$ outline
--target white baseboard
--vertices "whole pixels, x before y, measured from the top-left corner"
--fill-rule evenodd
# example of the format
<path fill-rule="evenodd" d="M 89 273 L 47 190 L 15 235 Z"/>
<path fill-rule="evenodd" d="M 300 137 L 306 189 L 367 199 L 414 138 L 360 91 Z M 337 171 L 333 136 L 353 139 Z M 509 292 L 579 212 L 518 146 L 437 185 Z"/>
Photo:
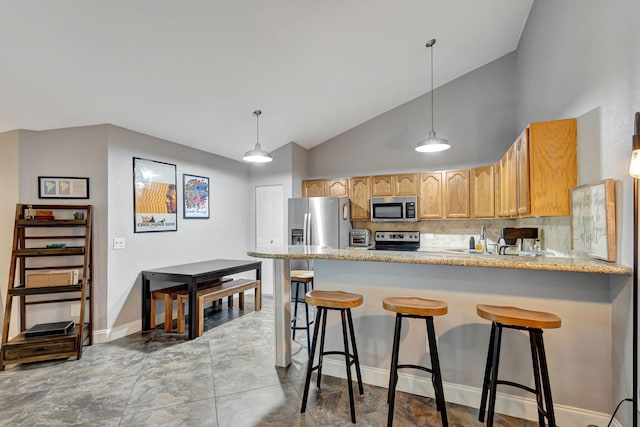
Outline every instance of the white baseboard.
<path fill-rule="evenodd" d="M 604 426 L 609 422 L 610 415 L 564 405 L 554 404 L 554 408 L 557 424 L 566 427 L 583 427 L 590 424 Z M 498 392 L 496 402 L 496 412 L 502 414 L 529 420 L 538 421 L 536 399 L 513 396 Z M 481 395 L 481 388 L 455 384 L 443 383 L 446 401 L 474 408 L 479 408 Z M 435 396 L 430 377 L 420 377 L 400 372 L 398 376 L 397 390 L 417 395 L 431 397 Z M 372 385 L 388 388 L 389 376 L 389 370 L 361 365 L 362 382 Z M 346 372 L 344 362 L 328 358 L 323 358 L 323 374 L 346 379 Z M 615 419 L 613 424 L 622 427 Z"/>

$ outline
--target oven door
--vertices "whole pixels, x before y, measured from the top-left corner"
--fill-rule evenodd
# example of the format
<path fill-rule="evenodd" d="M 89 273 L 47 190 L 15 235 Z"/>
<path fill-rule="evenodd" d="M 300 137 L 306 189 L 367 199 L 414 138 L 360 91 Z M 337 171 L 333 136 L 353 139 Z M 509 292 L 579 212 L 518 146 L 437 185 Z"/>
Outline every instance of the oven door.
<path fill-rule="evenodd" d="M 371 207 L 371 222 L 400 221 L 404 220 L 404 215 L 405 215 L 403 202 L 388 202 L 380 203 L 372 202 Z"/>

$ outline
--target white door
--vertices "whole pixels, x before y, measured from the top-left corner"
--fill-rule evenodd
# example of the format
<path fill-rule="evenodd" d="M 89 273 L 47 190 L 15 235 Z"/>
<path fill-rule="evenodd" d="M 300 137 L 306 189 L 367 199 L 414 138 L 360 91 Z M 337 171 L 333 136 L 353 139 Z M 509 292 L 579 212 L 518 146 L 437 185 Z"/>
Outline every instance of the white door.
<path fill-rule="evenodd" d="M 266 186 L 256 186 L 256 247 L 283 246 L 285 243 L 285 238 L 284 223 L 285 219 L 284 212 L 284 197 L 282 185 L 270 185 Z M 262 263 L 262 294 L 273 295 L 273 260 L 269 259 L 261 259 Z"/>

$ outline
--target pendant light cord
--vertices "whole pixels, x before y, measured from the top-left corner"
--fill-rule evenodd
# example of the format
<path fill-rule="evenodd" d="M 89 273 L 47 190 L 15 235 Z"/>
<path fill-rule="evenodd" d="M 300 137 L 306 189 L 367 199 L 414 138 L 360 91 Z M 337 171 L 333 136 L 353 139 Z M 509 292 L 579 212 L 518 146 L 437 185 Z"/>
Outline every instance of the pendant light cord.
<path fill-rule="evenodd" d="M 259 110 L 257 110 L 252 113 L 256 116 L 256 145 L 260 146 L 259 145 L 259 116 L 261 115 L 261 111 Z"/>
<path fill-rule="evenodd" d="M 434 82 L 433 69 L 433 44 L 430 48 L 431 54 L 431 111 L 432 133 L 434 130 L 434 91 L 433 89 L 434 85 L 433 80 Z"/>

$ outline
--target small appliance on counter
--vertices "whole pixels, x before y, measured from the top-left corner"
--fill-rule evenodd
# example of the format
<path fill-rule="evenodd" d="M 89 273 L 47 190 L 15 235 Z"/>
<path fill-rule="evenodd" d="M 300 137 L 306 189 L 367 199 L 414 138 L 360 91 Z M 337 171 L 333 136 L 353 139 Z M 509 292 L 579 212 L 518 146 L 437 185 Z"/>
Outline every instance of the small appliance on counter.
<path fill-rule="evenodd" d="M 371 235 L 370 230 L 366 229 L 352 229 L 350 233 L 350 246 L 355 247 L 367 247 L 371 245 Z"/>
<path fill-rule="evenodd" d="M 375 250 L 416 251 L 420 248 L 420 231 L 377 231 L 375 234 Z"/>

